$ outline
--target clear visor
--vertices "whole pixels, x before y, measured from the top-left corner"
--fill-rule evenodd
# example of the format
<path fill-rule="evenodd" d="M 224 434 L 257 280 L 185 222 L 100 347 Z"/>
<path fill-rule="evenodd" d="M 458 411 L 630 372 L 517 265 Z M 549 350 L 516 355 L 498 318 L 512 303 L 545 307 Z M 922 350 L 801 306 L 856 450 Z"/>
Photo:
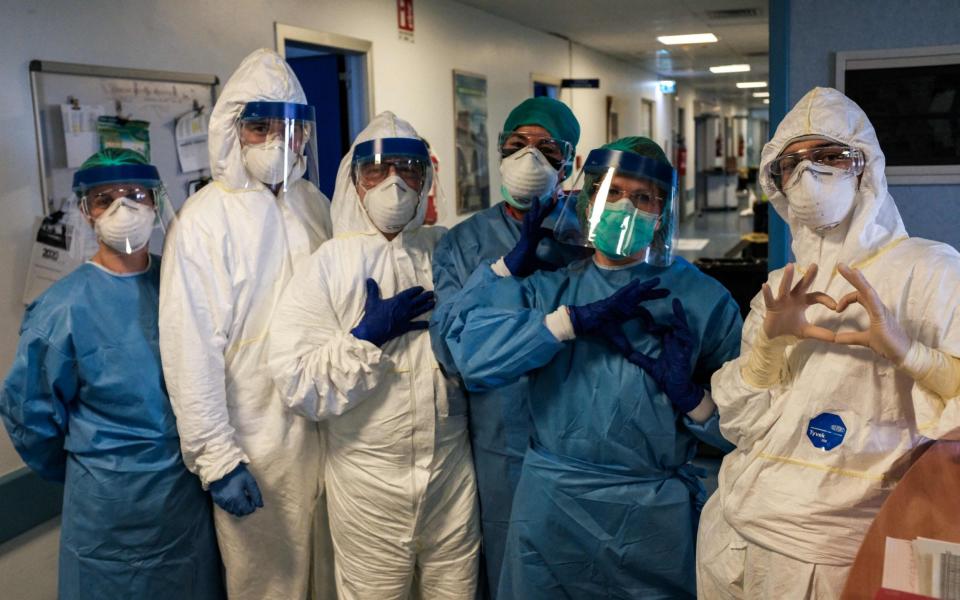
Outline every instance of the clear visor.
<path fill-rule="evenodd" d="M 354 182 L 365 190 L 371 190 L 391 176 L 397 176 L 413 189 L 422 195 L 429 192 L 432 182 L 432 163 L 427 148 L 422 141 L 411 138 L 382 138 L 357 144 L 354 150 L 352 162 L 352 174 Z"/>
<path fill-rule="evenodd" d="M 132 254 L 148 246 L 158 251 L 162 247 L 163 239 L 176 217 L 162 184 L 147 185 L 140 183 L 126 183 L 120 182 L 92 186 L 79 193 L 79 207 L 96 231 L 99 239 L 118 252 Z"/>
<path fill-rule="evenodd" d="M 659 266 L 666 266 L 671 263 L 676 234 L 676 173 L 669 165 L 631 153 L 595 149 L 590 155 L 584 168 L 578 176 L 573 191 L 566 197 L 554 227 L 554 237 L 564 243 L 591 247 L 612 259 L 634 258 Z"/>
<path fill-rule="evenodd" d="M 790 180 L 797 166 L 804 161 L 808 161 L 815 165 L 825 166 L 843 170 L 854 175 L 860 175 L 863 171 L 865 163 L 865 157 L 859 149 L 837 144 L 804 149 L 788 154 L 782 154 L 769 163 L 768 167 L 771 177 L 779 191 L 783 191 L 783 185 Z"/>
<path fill-rule="evenodd" d="M 533 147 L 540 151 L 550 164 L 558 170 L 572 161 L 574 148 L 570 143 L 563 140 L 514 131 L 512 132 L 500 132 L 498 140 L 498 146 L 501 157 L 505 158 L 527 147 Z"/>
<path fill-rule="evenodd" d="M 246 187 L 253 187 L 262 184 L 278 191 L 285 191 L 298 180 L 306 179 L 314 184 L 318 183 L 317 150 L 314 112 L 311 106 L 279 102 L 252 102 L 247 104 L 237 121 L 236 127 L 244 164 L 248 177 Z"/>

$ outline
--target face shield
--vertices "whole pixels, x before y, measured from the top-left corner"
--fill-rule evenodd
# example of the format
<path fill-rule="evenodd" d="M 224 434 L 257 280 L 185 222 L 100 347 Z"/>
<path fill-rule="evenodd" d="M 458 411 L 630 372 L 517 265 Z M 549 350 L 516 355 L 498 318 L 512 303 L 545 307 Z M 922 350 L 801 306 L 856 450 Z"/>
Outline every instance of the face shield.
<path fill-rule="evenodd" d="M 818 166 L 825 167 L 856 176 L 862 174 L 865 164 L 864 154 L 858 149 L 841 144 L 832 144 L 823 146 L 808 148 L 787 154 L 782 154 L 768 164 L 769 173 L 778 190 L 782 192 L 785 186 L 791 179 L 798 167 L 805 161 L 809 162 L 814 167 Z"/>
<path fill-rule="evenodd" d="M 403 229 L 416 216 L 421 204 L 425 202 L 433 182 L 433 169 L 429 151 L 422 140 L 410 138 L 380 138 L 360 143 L 355 146 L 352 159 L 352 177 L 362 201 L 365 211 L 379 230 L 386 233 L 396 233 Z"/>
<path fill-rule="evenodd" d="M 240 142 L 243 161 L 250 178 L 245 187 L 255 186 L 258 181 L 269 187 L 287 191 L 292 184 L 304 177 L 314 183 L 318 181 L 315 115 L 313 107 L 302 104 L 282 102 L 258 102 L 247 102 L 237 121 L 237 132 Z"/>
<path fill-rule="evenodd" d="M 99 239 L 118 252 L 130 255 L 146 247 L 155 228 L 160 227 L 165 234 L 174 219 L 175 215 L 156 170 L 152 165 L 128 164 L 81 169 L 74 175 L 73 188 L 78 197 L 81 211 L 91 222 Z"/>
<path fill-rule="evenodd" d="M 591 151 L 571 193 L 567 197 L 560 210 L 554 230 L 554 237 L 562 242 L 592 247 L 611 259 L 635 258 L 657 266 L 667 266 L 672 263 L 676 232 L 676 203 L 677 173 L 669 164 L 633 153 L 614 150 L 598 149 Z"/>

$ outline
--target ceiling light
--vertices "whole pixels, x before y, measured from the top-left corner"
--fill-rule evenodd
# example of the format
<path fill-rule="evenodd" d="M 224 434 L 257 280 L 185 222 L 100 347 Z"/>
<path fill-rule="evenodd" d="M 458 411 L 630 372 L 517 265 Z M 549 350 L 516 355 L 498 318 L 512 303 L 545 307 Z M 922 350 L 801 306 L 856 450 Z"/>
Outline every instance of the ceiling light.
<path fill-rule="evenodd" d="M 750 71 L 750 64 L 732 64 L 730 65 L 713 66 L 708 68 L 711 72 L 716 74 L 727 73 L 746 72 Z"/>
<path fill-rule="evenodd" d="M 752 81 L 750 82 L 737 82 L 736 87 L 741 89 L 756 88 L 760 88 L 767 87 L 767 82 L 763 81 Z"/>
<path fill-rule="evenodd" d="M 658 36 L 657 40 L 663 44 L 668 45 L 693 44 L 708 43 L 713 43 L 719 40 L 713 33 L 701 33 L 697 34 Z"/>
<path fill-rule="evenodd" d="M 768 93 L 770 92 L 755 92 L 751 95 L 755 98 L 768 98 L 770 94 Z"/>
<path fill-rule="evenodd" d="M 764 99 L 763 102 L 763 104 L 767 104 L 767 106 L 770 102 L 770 100 L 768 99 Z"/>

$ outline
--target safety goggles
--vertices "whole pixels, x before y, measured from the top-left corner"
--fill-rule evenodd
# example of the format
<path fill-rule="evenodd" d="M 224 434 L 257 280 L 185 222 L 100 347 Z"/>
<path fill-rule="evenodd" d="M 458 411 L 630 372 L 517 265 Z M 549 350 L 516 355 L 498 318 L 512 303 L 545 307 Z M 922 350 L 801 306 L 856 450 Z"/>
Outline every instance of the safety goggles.
<path fill-rule="evenodd" d="M 537 136 L 514 131 L 515 132 L 500 132 L 498 141 L 501 157 L 505 158 L 527 147 L 535 147 L 555 169 L 559 169 L 572 160 L 573 152 L 573 146 L 569 142 L 548 137 Z"/>
<path fill-rule="evenodd" d="M 360 143 L 354 148 L 353 163 L 353 176 L 356 183 L 366 190 L 377 186 L 394 173 L 412 188 L 418 191 L 423 190 L 432 167 L 428 150 L 422 141 L 411 138 L 382 138 Z"/>
<path fill-rule="evenodd" d="M 90 189 L 81 196 L 82 208 L 86 214 L 90 214 L 107 209 L 117 198 L 127 198 L 139 203 L 154 204 L 154 192 L 140 185 L 134 184 L 110 184 Z"/>
<path fill-rule="evenodd" d="M 73 189 L 80 201 L 80 207 L 88 216 L 92 210 L 106 208 L 117 198 L 126 196 L 138 202 L 144 202 L 148 200 L 161 208 L 165 197 L 162 184 L 157 170 L 153 165 L 133 164 L 124 164 L 86 168 L 74 173 Z"/>
<path fill-rule="evenodd" d="M 841 169 L 855 175 L 862 174 L 865 163 L 865 158 L 862 152 L 858 149 L 843 145 L 837 144 L 833 145 L 809 148 L 788 154 L 784 154 L 771 161 L 768 168 L 777 189 L 782 190 L 783 183 L 789 181 L 794 171 L 801 162 L 808 161 L 813 164 Z"/>
<path fill-rule="evenodd" d="M 607 189 L 603 191 L 604 181 L 597 181 L 591 183 L 590 195 L 593 199 L 602 194 L 606 202 L 611 203 L 626 198 L 636 209 L 658 214 L 664 203 L 664 195 L 662 190 L 650 189 L 654 187 L 650 182 L 642 181 L 635 182 L 643 189 L 628 190 L 620 188 L 613 184 Z"/>

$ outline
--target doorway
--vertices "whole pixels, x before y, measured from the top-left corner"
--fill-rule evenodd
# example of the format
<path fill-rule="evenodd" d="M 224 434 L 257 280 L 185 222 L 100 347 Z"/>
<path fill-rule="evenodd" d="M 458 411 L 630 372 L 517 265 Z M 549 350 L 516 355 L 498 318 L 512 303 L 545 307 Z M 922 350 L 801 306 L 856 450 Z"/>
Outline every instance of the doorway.
<path fill-rule="evenodd" d="M 328 198 L 332 198 L 341 159 L 349 150 L 351 142 L 371 120 L 373 107 L 371 78 L 372 74 L 371 42 L 363 40 L 276 23 L 276 49 L 290 65 L 303 87 L 308 103 L 315 108 L 317 123 L 317 161 L 319 180 L 316 185 Z"/>
<path fill-rule="evenodd" d="M 561 89 L 561 79 L 555 77 L 534 73 L 531 74 L 532 92 L 532 97 L 547 97 L 559 100 Z"/>

